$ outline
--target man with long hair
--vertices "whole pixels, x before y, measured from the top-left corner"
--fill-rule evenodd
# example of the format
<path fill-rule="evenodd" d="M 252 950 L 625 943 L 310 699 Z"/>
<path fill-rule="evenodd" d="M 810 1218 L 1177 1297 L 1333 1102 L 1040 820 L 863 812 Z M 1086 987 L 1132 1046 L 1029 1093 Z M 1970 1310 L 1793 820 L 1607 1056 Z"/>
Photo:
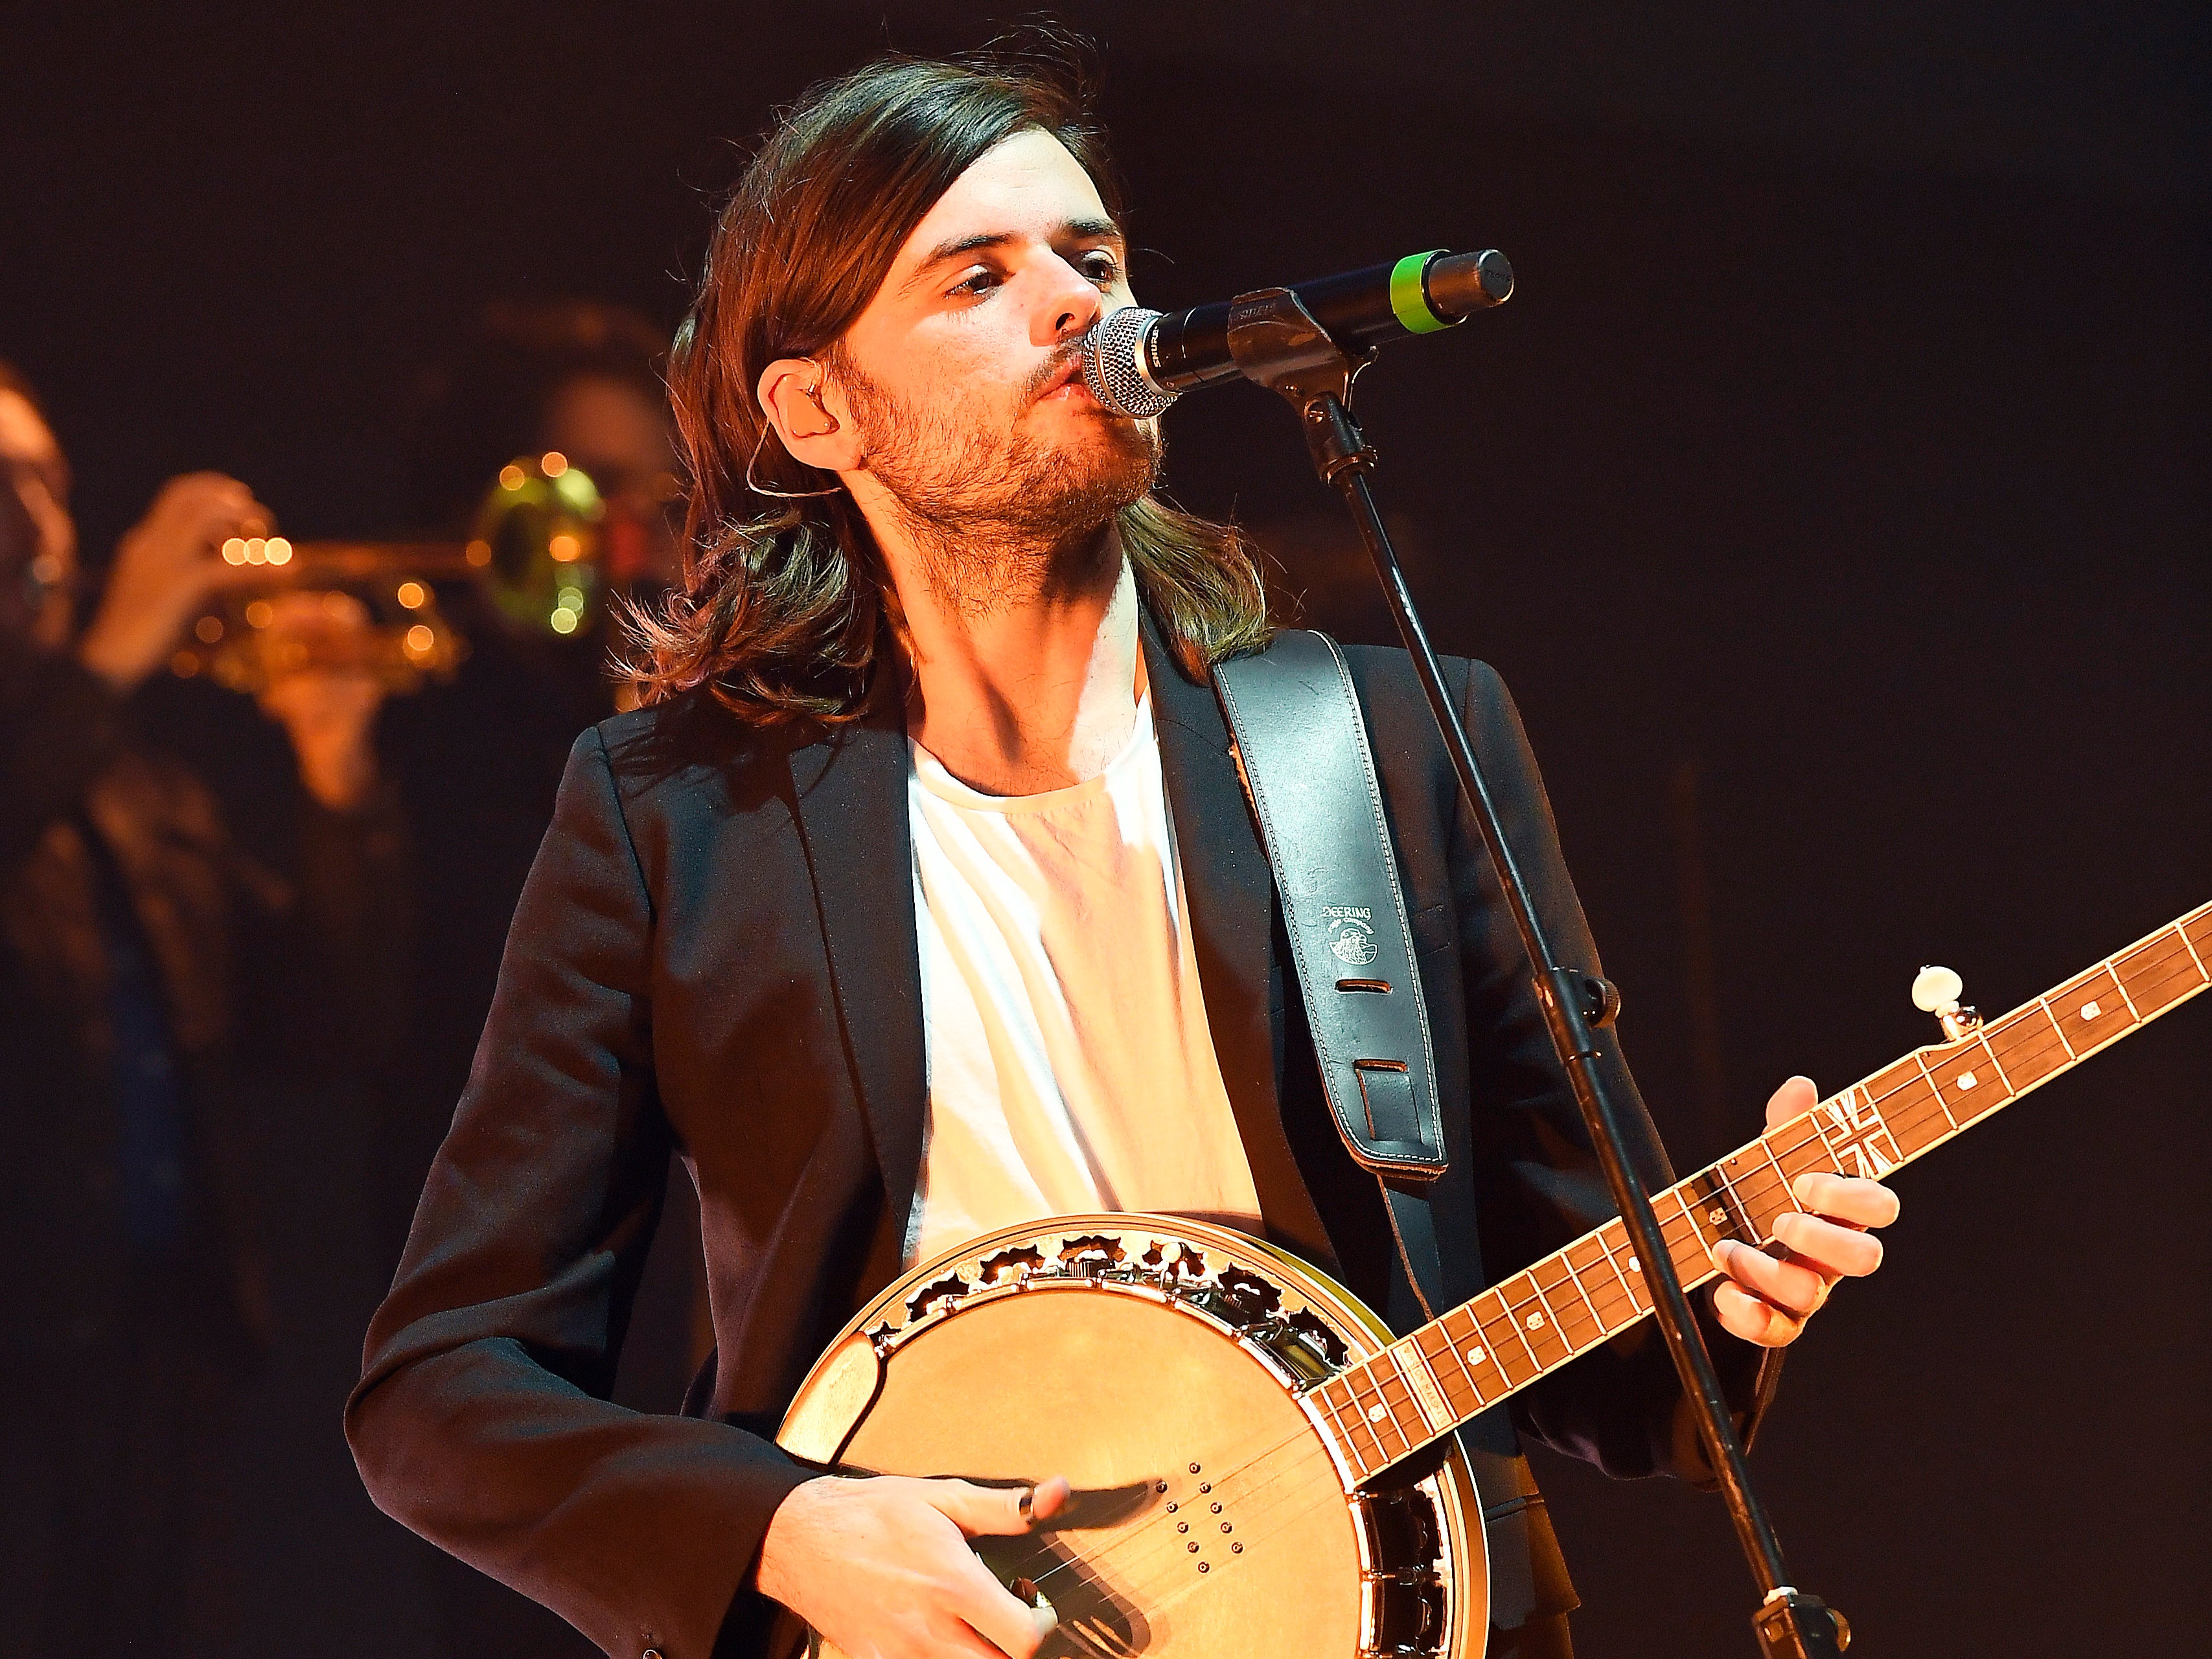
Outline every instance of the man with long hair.
<path fill-rule="evenodd" d="M 1049 61 L 879 62 L 809 94 L 760 152 L 722 215 L 672 380 L 692 480 L 686 586 L 647 630 L 646 708 L 583 735 L 520 908 L 475 1073 L 435 1167 L 348 1416 L 356 1455 L 379 1502 L 421 1532 L 555 1607 L 614 1655 L 768 1652 L 804 1620 L 852 1656 L 1032 1655 L 1048 1622 L 990 1577 L 968 1541 L 1050 1519 L 1066 1485 L 1008 1492 L 951 1480 L 826 1476 L 768 1439 L 811 1359 L 850 1315 L 906 1267 L 975 1234 L 1055 1213 L 1134 1208 L 1225 1219 L 1332 1269 L 1396 1323 L 1417 1316 L 1376 1188 L 1337 1142 L 1289 975 L 1271 886 L 1208 671 L 1270 639 L 1259 574 L 1238 536 L 1157 500 L 1158 432 L 1105 411 L 1082 388 L 1076 343 L 1102 312 L 1130 303 L 1119 191 L 1078 80 Z M 1351 651 L 1416 933 L 1454 1158 L 1431 1198 L 1450 1290 L 1461 1297 L 1583 1234 L 1607 1214 L 1604 1189 L 1498 893 L 1402 654 Z M 1486 1512 L 1495 1654 L 1564 1654 L 1573 1595 L 1516 1438 L 1530 1434 L 1622 1474 L 1705 1472 L 1664 1350 L 1646 1328 L 1587 1357 L 1463 1431 Z M 1746 1426 L 1763 1396 L 1761 1355 L 1792 1339 L 1839 1274 L 1871 1272 L 1894 1200 L 1875 1183 L 1808 1176 L 1781 1258 L 1731 1247 L 1706 1314 Z M 672 1153 L 697 1182 L 718 1352 L 685 1419 L 624 1413 L 604 1398 Z M 1516 716 L 1492 672 L 1463 661 L 1447 668 L 1550 929 L 1571 960 L 1595 962 Z M 1631 1126 L 1653 1177 L 1664 1163 L 1640 1108 Z M 1813 1086 L 1793 1078 L 1769 1111 L 1807 1110 Z M 1603 1062 L 1634 1099 L 1609 1036 Z"/>

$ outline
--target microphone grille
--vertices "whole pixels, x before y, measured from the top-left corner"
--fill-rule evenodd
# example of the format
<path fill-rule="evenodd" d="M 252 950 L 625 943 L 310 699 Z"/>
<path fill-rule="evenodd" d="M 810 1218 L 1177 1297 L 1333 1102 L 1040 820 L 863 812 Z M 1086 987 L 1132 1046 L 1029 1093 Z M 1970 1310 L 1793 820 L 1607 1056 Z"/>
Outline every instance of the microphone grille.
<path fill-rule="evenodd" d="M 1163 313 L 1132 305 L 1103 314 L 1086 332 L 1082 341 L 1083 377 L 1087 388 L 1103 406 L 1115 413 L 1141 420 L 1162 414 L 1176 399 L 1176 394 L 1158 390 L 1143 372 L 1140 356 L 1152 325 Z"/>

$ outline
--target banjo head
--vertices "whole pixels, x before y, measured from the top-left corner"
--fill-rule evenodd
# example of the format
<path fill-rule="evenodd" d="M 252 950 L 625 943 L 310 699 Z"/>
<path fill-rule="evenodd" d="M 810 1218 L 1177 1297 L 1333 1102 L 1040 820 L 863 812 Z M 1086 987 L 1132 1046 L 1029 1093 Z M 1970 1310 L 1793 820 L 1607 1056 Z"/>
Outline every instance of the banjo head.
<path fill-rule="evenodd" d="M 1076 1496 L 1050 1531 L 976 1542 L 1000 1581 L 1051 1601 L 1060 1624 L 1042 1650 L 1055 1659 L 1356 1659 L 1363 1654 L 1480 1656 L 1486 1626 L 1486 1576 L 1473 1488 L 1455 1443 L 1436 1474 L 1397 1491 L 1353 1492 L 1298 1399 L 1303 1389 L 1385 1346 L 1389 1334 L 1349 1295 L 1284 1253 L 1229 1230 L 1170 1218 L 1125 1214 L 1060 1218 L 991 1235 L 910 1273 L 862 1311 L 802 1384 L 778 1439 L 791 1452 L 854 1473 L 957 1476 L 988 1485 L 1025 1485 L 1065 1474 Z"/>

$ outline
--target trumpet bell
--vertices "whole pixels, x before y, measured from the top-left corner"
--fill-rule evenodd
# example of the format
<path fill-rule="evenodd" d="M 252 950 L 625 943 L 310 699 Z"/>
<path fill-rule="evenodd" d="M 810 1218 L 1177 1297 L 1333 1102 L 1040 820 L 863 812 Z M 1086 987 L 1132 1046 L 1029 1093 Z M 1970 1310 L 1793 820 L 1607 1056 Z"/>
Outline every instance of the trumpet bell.
<path fill-rule="evenodd" d="M 586 630 L 599 609 L 603 583 L 602 545 L 605 507 L 592 479 L 556 452 L 518 459 L 503 468 L 481 508 L 465 554 L 469 564 L 481 571 L 487 593 L 511 622 L 524 629 L 567 637 Z"/>
<path fill-rule="evenodd" d="M 172 657 L 171 668 L 180 676 L 205 676 L 231 690 L 256 695 L 284 674 L 310 670 L 370 672 L 394 693 L 413 692 L 427 680 L 448 680 L 468 655 L 468 642 L 441 612 L 438 585 L 474 582 L 507 622 L 522 631 L 568 637 L 590 630 L 602 602 L 605 507 L 593 481 L 556 452 L 508 463 L 483 500 L 465 544 L 420 542 L 292 542 L 276 535 L 233 538 L 221 549 L 226 563 L 256 568 L 251 583 L 231 588 L 195 623 Z M 326 602 L 320 613 L 297 602 L 300 595 L 322 595 Z"/>

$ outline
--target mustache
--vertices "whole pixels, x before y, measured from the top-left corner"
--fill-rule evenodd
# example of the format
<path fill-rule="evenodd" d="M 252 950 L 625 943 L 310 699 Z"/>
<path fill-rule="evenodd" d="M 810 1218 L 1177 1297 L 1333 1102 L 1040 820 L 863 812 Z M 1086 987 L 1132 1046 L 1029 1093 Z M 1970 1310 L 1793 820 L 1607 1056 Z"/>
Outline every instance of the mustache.
<path fill-rule="evenodd" d="M 1025 388 L 1025 402 L 1033 402 L 1042 394 L 1048 386 L 1063 374 L 1071 362 L 1079 362 L 1084 352 L 1079 340 L 1060 348 L 1032 374 Z"/>

